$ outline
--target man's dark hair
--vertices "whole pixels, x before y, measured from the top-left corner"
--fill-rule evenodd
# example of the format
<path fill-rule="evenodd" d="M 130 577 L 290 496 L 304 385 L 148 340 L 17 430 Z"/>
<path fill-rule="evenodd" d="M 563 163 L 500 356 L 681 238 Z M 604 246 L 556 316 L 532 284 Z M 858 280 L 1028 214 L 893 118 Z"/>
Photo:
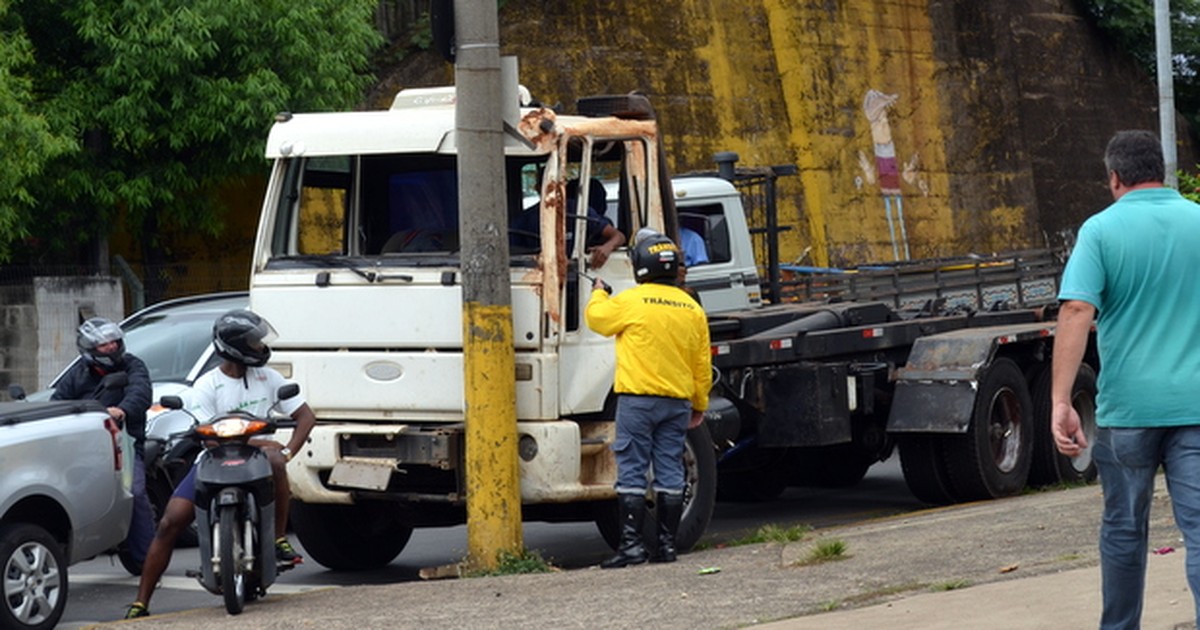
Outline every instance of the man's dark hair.
<path fill-rule="evenodd" d="M 1127 130 L 1117 132 L 1108 143 L 1104 160 L 1107 171 L 1116 173 L 1120 182 L 1127 187 L 1145 183 L 1162 183 L 1165 178 L 1164 159 L 1160 140 L 1153 132 L 1142 130 Z"/>

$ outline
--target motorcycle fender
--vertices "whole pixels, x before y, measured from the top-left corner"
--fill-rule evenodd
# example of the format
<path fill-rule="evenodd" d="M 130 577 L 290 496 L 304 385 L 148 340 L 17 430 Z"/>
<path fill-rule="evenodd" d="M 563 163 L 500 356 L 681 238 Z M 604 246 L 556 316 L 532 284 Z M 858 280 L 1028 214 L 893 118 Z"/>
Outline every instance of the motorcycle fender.
<path fill-rule="evenodd" d="M 231 487 L 221 489 L 217 497 L 216 504 L 219 506 L 238 505 L 244 502 L 244 497 L 241 488 Z"/>

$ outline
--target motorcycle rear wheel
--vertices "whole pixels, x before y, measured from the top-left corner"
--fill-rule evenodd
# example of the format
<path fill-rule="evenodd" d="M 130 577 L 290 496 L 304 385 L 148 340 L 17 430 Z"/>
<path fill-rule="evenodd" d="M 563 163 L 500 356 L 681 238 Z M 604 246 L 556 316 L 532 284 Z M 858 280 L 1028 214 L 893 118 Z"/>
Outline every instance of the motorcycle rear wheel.
<path fill-rule="evenodd" d="M 241 522 L 237 506 L 227 505 L 220 507 L 218 540 L 222 592 L 226 609 L 229 614 L 236 615 L 242 612 L 246 599 L 246 582 L 242 562 L 245 552 Z"/>

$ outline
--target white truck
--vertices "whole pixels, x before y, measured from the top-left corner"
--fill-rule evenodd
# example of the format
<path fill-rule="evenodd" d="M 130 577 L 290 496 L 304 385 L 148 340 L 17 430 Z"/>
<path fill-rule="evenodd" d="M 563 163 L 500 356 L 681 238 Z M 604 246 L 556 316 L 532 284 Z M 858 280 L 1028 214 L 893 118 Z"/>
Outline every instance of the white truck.
<path fill-rule="evenodd" d="M 592 275 L 601 277 L 619 291 L 634 285 L 627 249 L 618 249 L 600 269 L 589 269 L 585 252 L 586 215 L 577 212 L 604 190 L 606 214 L 629 238 L 645 225 L 676 235 L 681 223 L 703 234 L 710 262 L 690 269 L 687 278 L 710 315 L 716 381 L 706 423 L 689 433 L 685 459 L 688 482 L 678 544 L 685 551 L 698 541 L 710 519 L 717 490 L 717 458 L 733 495 L 763 498 L 805 480 L 856 482 L 871 463 L 889 456 L 897 435 L 913 492 L 934 503 L 1012 494 L 1024 486 L 1034 459 L 1035 417 L 1027 390 L 1043 380 L 1053 326 L 1025 298 L 1040 287 L 1041 305 L 1053 301 L 1053 280 L 1027 278 L 1013 261 L 976 262 L 968 277 L 977 310 L 1006 311 L 983 285 L 999 281 L 1016 310 L 985 314 L 945 303 L 941 269 L 921 270 L 883 302 L 837 273 L 807 279 L 823 301 L 765 304 L 741 195 L 733 184 L 716 176 L 668 178 L 653 110 L 644 96 L 584 97 L 573 116 L 538 107 L 522 107 L 506 149 L 507 212 L 514 226 L 530 224 L 521 214 L 536 211 L 539 231 L 511 228 L 509 260 L 523 518 L 527 520 L 594 520 L 610 544 L 616 544 L 615 465 L 609 446 L 613 437 L 613 341 L 590 332 L 583 319 Z M 252 267 L 249 303 L 279 330 L 271 365 L 299 383 L 319 422 L 291 465 L 294 531 L 314 560 L 333 569 L 360 569 L 385 565 L 403 550 L 414 527 L 461 523 L 465 520 L 462 286 L 459 254 L 454 88 L 402 90 L 388 111 L 279 115 L 265 149 L 274 164 L 263 206 Z M 912 292 L 930 300 L 924 310 L 910 313 L 899 298 Z M 565 201 L 568 181 L 579 180 L 577 204 Z M 975 386 L 982 381 L 989 399 L 976 405 Z M 984 282 L 979 271 L 994 266 L 1002 274 Z M 905 366 L 911 352 L 921 358 L 920 366 Z M 1012 369 L 1030 376 L 1013 384 Z M 953 404 L 930 414 L 946 396 Z M 829 476 L 795 462 L 812 462 Z"/>

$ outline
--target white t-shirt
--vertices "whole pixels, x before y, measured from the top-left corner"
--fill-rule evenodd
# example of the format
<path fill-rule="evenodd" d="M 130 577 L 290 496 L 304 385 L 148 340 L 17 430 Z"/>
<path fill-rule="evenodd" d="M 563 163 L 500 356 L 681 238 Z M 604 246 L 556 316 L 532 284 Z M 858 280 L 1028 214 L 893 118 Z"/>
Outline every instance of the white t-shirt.
<path fill-rule="evenodd" d="M 248 367 L 245 378 L 232 378 L 224 374 L 219 368 L 213 369 L 201 376 L 184 395 L 185 407 L 201 422 L 206 422 L 218 414 L 238 410 L 242 410 L 265 418 L 275 401 L 279 387 L 287 383 L 281 374 L 272 368 Z M 281 412 L 289 416 L 305 403 L 301 395 L 281 402 L 278 407 Z"/>

